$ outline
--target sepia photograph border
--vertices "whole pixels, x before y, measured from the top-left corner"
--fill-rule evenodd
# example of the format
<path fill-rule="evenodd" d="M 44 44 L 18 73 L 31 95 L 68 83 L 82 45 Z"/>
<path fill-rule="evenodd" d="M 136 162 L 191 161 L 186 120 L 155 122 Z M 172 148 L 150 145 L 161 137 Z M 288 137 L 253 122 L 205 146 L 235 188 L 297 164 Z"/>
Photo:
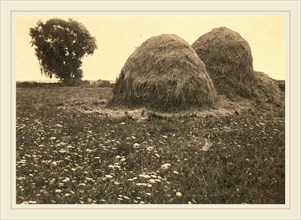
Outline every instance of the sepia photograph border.
<path fill-rule="evenodd" d="M 299 147 L 298 142 L 293 135 L 292 129 L 300 129 L 300 123 L 296 128 L 291 126 L 301 121 L 291 121 L 300 108 L 300 104 L 295 100 L 296 96 L 292 96 L 292 89 L 297 82 L 298 77 L 294 76 L 300 72 L 292 72 L 292 67 L 296 70 L 295 64 L 292 66 L 292 60 L 299 57 L 292 50 L 292 43 L 296 45 L 295 40 L 292 40 L 292 25 L 296 29 L 296 21 L 292 17 L 292 9 L 274 10 L 263 9 L 257 10 L 236 10 L 232 9 L 226 10 L 170 9 L 152 9 L 148 10 L 138 9 L 131 9 L 132 4 L 125 10 L 118 9 L 121 6 L 109 6 L 114 9 L 106 10 L 71 10 L 60 9 L 54 10 L 32 9 L 21 4 L 21 9 L 16 1 L 11 1 L 17 5 L 11 6 L 12 10 L 5 11 L 9 16 L 9 25 L 10 29 L 8 41 L 2 38 L 3 30 L 1 29 L 1 45 L 7 44 L 4 49 L 5 53 L 1 50 L 1 164 L 1 219 L 26 219 L 31 215 L 30 219 L 80 219 L 85 214 L 77 215 L 78 212 L 91 211 L 93 216 L 87 216 L 83 219 L 191 219 L 203 218 L 210 219 L 227 219 L 230 215 L 232 219 L 250 219 L 257 219 L 259 216 L 250 218 L 250 215 L 244 213 L 252 211 L 262 213 L 261 219 L 276 217 L 275 219 L 281 219 L 289 213 L 293 209 L 300 206 L 300 194 L 297 203 L 293 197 L 293 192 L 301 192 L 296 190 L 295 179 L 292 174 L 292 167 L 297 165 L 292 163 L 293 157 L 300 156 L 300 150 L 296 150 L 295 147 Z M 110 15 L 107 13 L 122 14 L 135 14 L 152 16 L 150 14 L 157 13 L 165 14 L 178 13 L 193 14 L 212 13 L 215 17 L 222 13 L 231 14 L 238 14 L 242 16 L 250 14 L 268 15 L 272 13 L 277 13 L 288 18 L 286 28 L 287 35 L 286 46 L 286 50 L 287 54 L 286 59 L 287 63 L 285 79 L 286 87 L 286 131 L 286 203 L 281 205 L 212 205 L 112 205 L 17 205 L 15 199 L 15 124 L 15 98 L 16 94 L 15 81 L 15 49 L 14 40 L 16 32 L 14 20 L 15 16 L 24 15 L 36 15 L 36 13 L 42 14 L 53 15 L 58 12 L 61 15 L 66 14 L 76 16 L 75 13 L 96 13 Z M 8 174 L 3 174 L 4 166 L 9 164 L 9 179 L 3 179 Z M 173 2 L 183 2 L 181 1 L 165 1 L 167 6 L 171 7 Z M 4 72 L 2 66 L 9 59 L 6 70 L 10 71 Z M 153 1 L 152 6 L 158 7 L 160 5 L 159 1 Z M 9 197 L 2 198 L 4 191 L 8 191 Z M 54 216 L 48 216 L 55 211 L 62 214 Z M 220 213 L 219 215 L 211 216 L 212 211 Z M 41 218 L 43 211 L 48 211 L 48 214 Z M 83 1 L 65 1 L 69 4 Z M 156 215 L 144 214 L 153 212 L 157 210 Z M 51 3 L 45 2 L 51 5 L 58 3 L 56 0 Z M 202 2 L 200 1 L 189 1 L 190 6 L 194 4 L 190 2 Z M 1 0 L 1 6 L 8 3 Z M 2 210 L 6 211 L 8 209 L 9 213 L 3 214 Z M 39 213 L 37 218 L 32 211 Z M 118 1 L 124 5 L 127 1 Z M 204 216 L 200 216 L 200 212 L 205 212 Z M 268 2 L 285 2 L 278 0 Z M 9 73 L 8 76 L 3 77 L 4 73 Z M 1 27 L 4 21 L 1 17 Z M 4 140 L 9 140 L 9 146 Z M 101 1 L 92 0 L 91 2 L 99 2 Z M 157 213 L 162 213 L 162 218 Z M 104 214 L 104 216 L 97 216 L 100 214 Z M 6 60 L 2 59 L 6 55 Z M 5 187 L 9 185 L 9 190 Z M 256 2 L 260 5 L 259 1 L 253 1 Z M 296 109 L 295 104 L 299 105 Z M 6 158 L 5 162 L 2 158 Z M 123 213 L 117 215 L 118 212 Z"/>

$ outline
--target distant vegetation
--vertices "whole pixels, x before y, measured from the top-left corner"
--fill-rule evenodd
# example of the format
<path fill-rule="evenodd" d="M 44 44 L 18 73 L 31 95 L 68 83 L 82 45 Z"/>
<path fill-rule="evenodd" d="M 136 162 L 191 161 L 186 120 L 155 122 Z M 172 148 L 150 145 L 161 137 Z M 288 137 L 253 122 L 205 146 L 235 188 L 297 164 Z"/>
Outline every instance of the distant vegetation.
<path fill-rule="evenodd" d="M 69 81 L 64 83 L 62 82 L 46 82 L 28 81 L 16 82 L 16 87 L 18 88 L 22 88 L 41 87 L 66 87 L 64 86 L 71 87 L 110 87 L 110 88 L 114 87 L 115 84 L 116 83 L 108 80 L 99 80 L 95 81 L 83 80 L 71 80 Z"/>

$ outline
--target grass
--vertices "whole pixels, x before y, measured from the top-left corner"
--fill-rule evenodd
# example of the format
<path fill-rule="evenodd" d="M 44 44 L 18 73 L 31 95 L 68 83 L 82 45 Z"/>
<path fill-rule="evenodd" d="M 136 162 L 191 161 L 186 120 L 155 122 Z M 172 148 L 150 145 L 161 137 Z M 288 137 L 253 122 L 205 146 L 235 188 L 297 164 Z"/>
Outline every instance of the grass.
<path fill-rule="evenodd" d="M 237 114 L 198 117 L 194 116 L 177 118 L 169 117 L 149 117 L 144 120 L 132 119 L 128 117 L 109 117 L 95 112 L 87 113 L 83 110 L 95 108 L 104 109 L 104 104 L 111 94 L 111 88 L 97 88 L 62 87 L 58 88 L 17 88 L 17 106 L 16 179 L 17 203 L 34 204 L 171 204 L 285 204 L 285 118 L 262 111 L 260 107 Z"/>

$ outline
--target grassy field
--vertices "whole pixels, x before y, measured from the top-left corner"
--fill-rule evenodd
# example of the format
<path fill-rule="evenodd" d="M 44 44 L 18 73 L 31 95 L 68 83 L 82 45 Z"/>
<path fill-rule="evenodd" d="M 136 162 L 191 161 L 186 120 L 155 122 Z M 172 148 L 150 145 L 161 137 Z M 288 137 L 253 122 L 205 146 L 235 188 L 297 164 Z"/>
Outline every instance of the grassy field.
<path fill-rule="evenodd" d="M 47 88 L 17 88 L 16 159 L 17 203 L 36 204 L 147 204 L 279 204 L 285 203 L 285 120 L 282 115 L 257 106 L 237 112 L 221 115 L 202 115 L 189 114 L 178 117 L 163 117 L 159 114 L 153 113 L 149 114 L 141 113 L 144 117 L 137 119 L 125 114 L 121 117 L 112 117 L 101 113 L 108 98 L 111 94 L 111 88 L 52 87 Z"/>

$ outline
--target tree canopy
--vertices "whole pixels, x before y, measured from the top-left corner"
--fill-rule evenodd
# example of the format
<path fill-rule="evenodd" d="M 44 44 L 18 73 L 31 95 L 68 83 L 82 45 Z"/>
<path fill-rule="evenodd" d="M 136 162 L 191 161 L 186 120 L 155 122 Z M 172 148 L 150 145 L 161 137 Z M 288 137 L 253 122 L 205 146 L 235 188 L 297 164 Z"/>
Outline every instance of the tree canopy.
<path fill-rule="evenodd" d="M 51 78 L 54 76 L 64 82 L 67 82 L 74 79 L 80 79 L 84 76 L 81 68 L 82 60 L 81 60 L 84 55 L 91 55 L 97 47 L 95 38 L 91 36 L 87 29 L 80 23 L 72 19 L 65 20 L 54 18 L 45 22 L 39 21 L 36 27 L 30 28 L 31 46 L 35 46 L 35 53 L 39 61 L 41 68 L 41 73 Z"/>

